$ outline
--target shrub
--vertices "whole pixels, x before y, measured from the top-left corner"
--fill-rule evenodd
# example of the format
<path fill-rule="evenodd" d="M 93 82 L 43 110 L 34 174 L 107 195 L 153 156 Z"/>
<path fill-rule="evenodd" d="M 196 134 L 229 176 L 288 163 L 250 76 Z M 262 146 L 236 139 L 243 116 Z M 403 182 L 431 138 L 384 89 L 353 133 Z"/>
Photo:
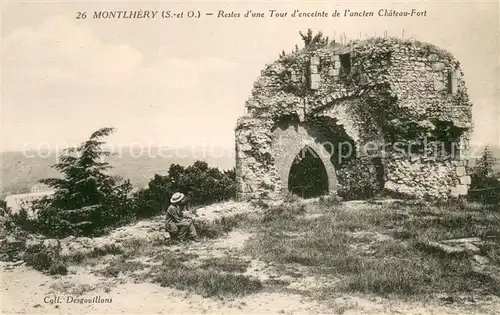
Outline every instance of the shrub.
<path fill-rule="evenodd" d="M 127 260 L 122 256 L 120 256 L 115 259 L 111 261 L 109 265 L 104 269 L 99 272 L 106 277 L 118 277 L 121 271 L 122 274 L 128 273 L 132 273 L 136 271 L 141 270 L 149 266 L 138 261 Z"/>
<path fill-rule="evenodd" d="M 52 256 L 46 251 L 41 251 L 39 252 L 38 252 L 27 254 L 26 258 L 26 262 L 28 266 L 33 266 L 34 269 L 39 271 L 43 271 L 49 269 L 51 265 L 52 260 Z"/>
<path fill-rule="evenodd" d="M 176 164 L 172 164 L 166 176 L 157 175 L 149 182 L 148 189 L 141 190 L 136 195 L 136 217 L 147 217 L 159 213 L 164 206 L 168 205 L 168 200 L 172 194 L 178 191 L 182 192 L 186 194 L 191 205 L 204 205 L 234 198 L 236 194 L 235 175 L 234 170 L 221 171 L 217 168 L 209 167 L 207 163 L 202 161 L 197 161 L 192 165 L 186 167 Z"/>
<path fill-rule="evenodd" d="M 31 247 L 26 250 L 24 257 L 27 266 L 32 266 L 36 270 L 44 272 L 47 272 L 52 275 L 57 274 L 66 275 L 68 271 L 66 266 L 61 258 L 60 258 L 58 250 L 51 250 L 45 247 L 41 243 L 36 246 Z"/>
<path fill-rule="evenodd" d="M 70 263 L 74 263 L 78 264 L 84 262 L 85 260 L 104 256 L 109 255 L 123 255 L 124 253 L 123 248 L 115 244 L 107 244 L 102 247 L 95 247 L 92 251 L 88 252 L 83 252 L 77 251 L 69 255 L 64 257 L 64 262 Z"/>
<path fill-rule="evenodd" d="M 61 275 L 67 275 L 68 271 L 67 267 L 65 266 L 63 262 L 59 261 L 55 261 L 49 268 L 48 271 L 50 275 L 60 274 Z"/>
<path fill-rule="evenodd" d="M 4 226 L 8 233 L 17 227 L 25 231 L 32 232 L 36 232 L 38 229 L 38 225 L 37 220 L 29 217 L 28 212 L 24 207 L 17 213 L 12 213 L 9 211 L 5 212 L 7 217 L 5 223 L 4 221 Z"/>
<path fill-rule="evenodd" d="M 7 206 L 7 205 L 6 201 L 5 201 L 1 199 L 0 200 L 0 216 L 4 216 L 8 214 L 9 210 Z"/>
<path fill-rule="evenodd" d="M 312 30 L 308 29 L 306 33 L 302 33 L 300 30 L 299 33 L 304 43 L 305 49 L 314 49 L 322 47 L 326 47 L 329 43 L 329 39 L 328 37 L 324 37 L 322 32 L 320 31 L 314 35 Z"/>

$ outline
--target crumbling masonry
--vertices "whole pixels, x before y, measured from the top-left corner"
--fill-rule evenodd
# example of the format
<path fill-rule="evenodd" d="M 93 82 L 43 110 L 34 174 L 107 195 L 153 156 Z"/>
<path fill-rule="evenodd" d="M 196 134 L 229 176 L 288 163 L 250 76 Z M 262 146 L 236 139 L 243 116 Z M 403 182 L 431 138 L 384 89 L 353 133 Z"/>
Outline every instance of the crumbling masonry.
<path fill-rule="evenodd" d="M 290 186 L 291 166 L 302 158 L 307 151 L 320 159 L 326 173 L 327 188 L 323 194 L 354 196 L 384 190 L 419 197 L 449 198 L 467 194 L 470 178 L 466 172 L 467 160 L 471 130 L 471 106 L 459 62 L 449 53 L 427 43 L 394 39 L 373 38 L 344 45 L 331 44 L 320 47 L 308 47 L 280 57 L 276 62 L 266 66 L 255 83 L 250 97 L 246 104 L 246 114 L 238 119 L 236 130 L 236 162 L 237 194 L 240 199 L 269 198 L 281 198 L 294 188 Z"/>

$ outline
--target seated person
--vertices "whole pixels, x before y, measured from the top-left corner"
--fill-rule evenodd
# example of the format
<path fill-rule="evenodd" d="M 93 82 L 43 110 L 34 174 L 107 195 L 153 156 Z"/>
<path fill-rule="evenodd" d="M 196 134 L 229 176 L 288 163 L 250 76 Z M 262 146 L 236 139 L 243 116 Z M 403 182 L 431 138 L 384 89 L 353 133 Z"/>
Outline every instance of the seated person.
<path fill-rule="evenodd" d="M 177 192 L 170 198 L 170 205 L 166 211 L 166 230 L 170 235 L 173 240 L 181 240 L 179 241 L 188 240 L 199 241 L 194 223 L 192 218 L 186 217 L 183 212 L 183 211 L 187 210 L 187 200 L 184 194 Z"/>

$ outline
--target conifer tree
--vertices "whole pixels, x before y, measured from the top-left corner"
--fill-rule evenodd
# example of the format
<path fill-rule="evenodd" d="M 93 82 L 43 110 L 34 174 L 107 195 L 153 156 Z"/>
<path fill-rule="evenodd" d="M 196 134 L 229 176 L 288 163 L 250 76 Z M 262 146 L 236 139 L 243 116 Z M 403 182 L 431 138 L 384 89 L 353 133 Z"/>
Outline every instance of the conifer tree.
<path fill-rule="evenodd" d="M 470 187 L 469 196 L 472 200 L 478 200 L 487 203 L 500 203 L 500 174 L 494 170 L 497 160 L 494 156 L 492 151 L 489 146 L 486 146 L 480 158 L 476 160 L 476 165 L 472 170 L 472 174 L 471 178 L 472 182 Z"/>
<path fill-rule="evenodd" d="M 493 173 L 495 164 L 496 164 L 496 158 L 494 157 L 492 152 L 489 146 L 486 146 L 483 150 L 481 157 L 477 160 L 474 172 L 478 177 L 483 177 L 491 175 Z"/>
<path fill-rule="evenodd" d="M 62 172 L 62 178 L 50 178 L 39 181 L 55 189 L 54 195 L 41 201 L 38 205 L 40 209 L 39 217 L 42 229 L 51 234 L 59 235 L 64 234 L 91 234 L 100 228 L 116 223 L 128 215 L 131 210 L 128 207 L 127 196 L 132 187 L 128 180 L 123 182 L 120 177 L 108 175 L 107 171 L 112 167 L 103 159 L 112 153 L 102 148 L 105 143 L 102 138 L 114 132 L 114 128 L 105 127 L 95 131 L 90 138 L 77 147 L 65 149 L 59 161 L 52 167 Z"/>

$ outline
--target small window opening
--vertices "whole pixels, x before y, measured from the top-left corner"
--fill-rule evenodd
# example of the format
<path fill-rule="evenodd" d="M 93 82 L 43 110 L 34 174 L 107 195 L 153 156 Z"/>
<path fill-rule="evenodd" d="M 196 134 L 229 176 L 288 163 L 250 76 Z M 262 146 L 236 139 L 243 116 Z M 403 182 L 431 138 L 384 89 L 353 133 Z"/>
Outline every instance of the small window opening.
<path fill-rule="evenodd" d="M 348 54 L 343 54 L 339 55 L 339 57 L 341 65 L 342 72 L 345 76 L 346 75 L 350 74 L 351 70 L 351 62 L 350 53 L 346 53 Z"/>

